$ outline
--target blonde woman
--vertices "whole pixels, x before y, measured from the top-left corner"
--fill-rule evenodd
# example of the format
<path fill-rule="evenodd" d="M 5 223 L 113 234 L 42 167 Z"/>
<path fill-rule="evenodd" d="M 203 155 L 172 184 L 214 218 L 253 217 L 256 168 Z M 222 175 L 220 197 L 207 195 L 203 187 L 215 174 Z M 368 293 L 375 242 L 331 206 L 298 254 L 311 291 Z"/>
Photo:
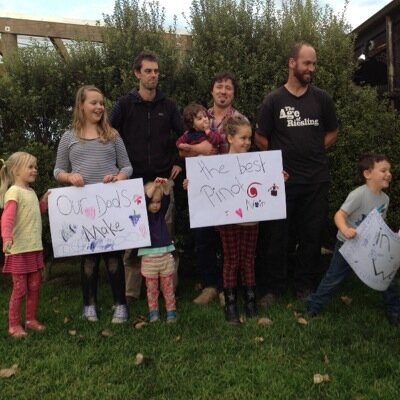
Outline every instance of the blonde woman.
<path fill-rule="evenodd" d="M 132 168 L 124 144 L 118 133 L 109 124 L 104 104 L 104 97 L 101 91 L 93 86 L 83 86 L 77 91 L 73 116 L 72 129 L 65 132 L 60 141 L 58 149 L 54 175 L 58 182 L 79 187 L 89 184 L 114 182 L 120 180 L 128 179 L 132 173 Z M 81 279 L 84 305 L 83 312 L 83 318 L 95 323 L 98 319 L 96 310 L 98 270 L 101 257 L 103 257 L 107 270 L 112 291 L 115 308 L 112 323 L 121 323 L 126 322 L 128 317 L 125 294 L 125 282 L 122 252 L 118 251 L 85 255 L 81 258 Z"/>

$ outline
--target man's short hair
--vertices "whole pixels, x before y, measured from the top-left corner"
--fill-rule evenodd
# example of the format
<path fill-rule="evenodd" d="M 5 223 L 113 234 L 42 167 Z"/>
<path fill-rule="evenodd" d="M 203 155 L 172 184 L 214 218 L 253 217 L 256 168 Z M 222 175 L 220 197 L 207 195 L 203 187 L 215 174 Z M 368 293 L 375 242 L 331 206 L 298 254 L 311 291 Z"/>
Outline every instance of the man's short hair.
<path fill-rule="evenodd" d="M 358 174 L 362 182 L 365 182 L 365 178 L 364 173 L 366 171 L 371 171 L 374 167 L 375 163 L 377 163 L 383 161 L 387 161 L 389 164 L 390 162 L 386 155 L 382 154 L 374 153 L 365 153 L 360 156 L 357 165 Z"/>
<path fill-rule="evenodd" d="M 132 65 L 132 69 L 133 71 L 137 71 L 139 72 L 142 66 L 142 62 L 145 60 L 148 61 L 155 62 L 159 65 L 159 60 L 157 55 L 153 52 L 149 51 L 141 51 L 135 58 Z"/>
<path fill-rule="evenodd" d="M 300 51 L 303 46 L 313 47 L 311 44 L 305 41 L 298 41 L 300 42 L 296 42 L 290 49 L 288 53 L 288 62 L 292 57 L 295 61 L 297 59 Z"/>
<path fill-rule="evenodd" d="M 236 97 L 238 90 L 238 86 L 235 75 L 232 73 L 228 71 L 224 71 L 218 73 L 212 78 L 210 86 L 210 92 L 213 90 L 215 83 L 224 81 L 225 80 L 231 80 L 232 83 L 234 88 L 234 94 Z"/>

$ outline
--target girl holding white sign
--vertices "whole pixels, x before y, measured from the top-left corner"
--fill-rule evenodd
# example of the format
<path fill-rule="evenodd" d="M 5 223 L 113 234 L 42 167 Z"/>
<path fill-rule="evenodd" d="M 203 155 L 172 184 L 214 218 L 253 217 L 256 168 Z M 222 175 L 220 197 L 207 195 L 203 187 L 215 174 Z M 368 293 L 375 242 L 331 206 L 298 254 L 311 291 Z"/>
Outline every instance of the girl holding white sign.
<path fill-rule="evenodd" d="M 170 201 L 170 182 L 165 178 L 157 177 L 154 181 L 146 183 L 145 188 L 146 202 L 148 213 L 149 227 L 151 239 L 151 246 L 138 249 L 138 256 L 142 256 L 141 263 L 141 272 L 146 281 L 147 296 L 149 311 L 149 322 L 155 322 L 159 320 L 159 308 L 158 304 L 159 290 L 159 282 L 164 299 L 167 313 L 166 318 L 167 323 L 172 323 L 176 322 L 176 304 L 173 279 L 175 268 L 174 256 L 170 253 L 176 249 L 170 237 L 165 219 L 165 215 L 168 209 Z"/>
<path fill-rule="evenodd" d="M 232 324 L 240 324 L 237 306 L 237 284 L 239 270 L 241 275 L 241 282 L 244 287 L 245 309 L 247 318 L 254 318 L 258 316 L 258 312 L 255 297 L 255 278 L 254 265 L 258 231 L 258 222 L 249 222 L 249 223 L 225 225 L 215 227 L 220 234 L 223 248 L 223 282 L 225 298 L 225 317 L 226 321 Z M 228 145 L 229 149 L 228 153 L 243 153 L 249 150 L 251 143 L 252 131 L 251 126 L 246 117 L 240 115 L 230 117 L 224 122 L 223 129 Z"/>
<path fill-rule="evenodd" d="M 20 313 L 21 303 L 26 296 L 26 314 L 25 329 L 40 332 L 44 331 L 46 327 L 37 321 L 36 315 L 41 279 L 41 270 L 44 266 L 43 254 L 41 213 L 46 212 L 48 193 L 45 194 L 39 203 L 37 196 L 30 186 L 37 178 L 37 162 L 35 157 L 25 152 L 16 152 L 9 157 L 0 169 L 0 207 L 4 208 L 1 220 L 1 231 L 5 256 L 3 273 L 11 273 L 13 285 L 9 306 L 9 321 L 8 334 L 15 338 L 24 338 L 27 334 L 20 323 Z"/>
<path fill-rule="evenodd" d="M 65 132 L 60 141 L 58 149 L 54 175 L 59 182 L 79 187 L 88 184 L 114 182 L 120 180 L 128 179 L 132 173 L 132 168 L 123 142 L 117 131 L 110 126 L 104 105 L 104 97 L 101 91 L 93 86 L 83 86 L 77 91 L 74 109 L 72 129 Z M 121 251 L 85 255 L 81 258 L 81 279 L 84 305 L 82 317 L 89 321 L 94 322 L 98 320 L 96 310 L 98 270 L 101 257 L 103 257 L 107 270 L 112 291 L 115 308 L 112 323 L 122 323 L 127 321 L 128 315 L 125 294 L 125 283 L 124 270 Z"/>

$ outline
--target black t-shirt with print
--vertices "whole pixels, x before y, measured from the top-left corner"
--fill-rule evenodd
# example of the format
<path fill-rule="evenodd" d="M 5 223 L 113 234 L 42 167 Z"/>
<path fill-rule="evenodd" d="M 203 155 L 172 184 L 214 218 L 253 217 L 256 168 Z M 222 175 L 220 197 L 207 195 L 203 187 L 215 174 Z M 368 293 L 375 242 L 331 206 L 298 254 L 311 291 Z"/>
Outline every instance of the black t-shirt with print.
<path fill-rule="evenodd" d="M 258 116 L 257 132 L 268 139 L 269 145 L 268 150 L 282 150 L 284 170 L 288 172 L 292 183 L 319 183 L 329 181 L 329 174 L 328 161 L 324 145 L 325 133 L 337 130 L 337 122 L 334 104 L 330 96 L 324 91 L 314 86 L 309 86 L 308 90 L 300 97 L 293 96 L 283 85 L 265 97 Z"/>

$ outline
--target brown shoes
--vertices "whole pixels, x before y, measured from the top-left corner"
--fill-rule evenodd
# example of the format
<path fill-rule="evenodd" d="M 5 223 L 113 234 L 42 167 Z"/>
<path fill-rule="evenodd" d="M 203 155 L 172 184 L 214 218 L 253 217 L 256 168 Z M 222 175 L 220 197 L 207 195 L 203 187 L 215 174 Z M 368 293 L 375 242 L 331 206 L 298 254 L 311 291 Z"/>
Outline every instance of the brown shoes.
<path fill-rule="evenodd" d="M 217 297 L 217 292 L 216 288 L 212 287 L 207 287 L 202 290 L 202 291 L 199 296 L 192 301 L 196 304 L 201 305 L 205 305 L 207 304 L 215 298 Z"/>
<path fill-rule="evenodd" d="M 260 300 L 260 304 L 264 307 L 268 307 L 272 306 L 276 304 L 278 300 L 278 298 L 275 294 L 271 293 L 267 293 L 267 294 L 263 296 Z"/>
<path fill-rule="evenodd" d="M 219 292 L 219 296 L 218 294 L 219 298 L 220 306 L 223 307 L 225 306 L 225 296 L 223 291 Z"/>

